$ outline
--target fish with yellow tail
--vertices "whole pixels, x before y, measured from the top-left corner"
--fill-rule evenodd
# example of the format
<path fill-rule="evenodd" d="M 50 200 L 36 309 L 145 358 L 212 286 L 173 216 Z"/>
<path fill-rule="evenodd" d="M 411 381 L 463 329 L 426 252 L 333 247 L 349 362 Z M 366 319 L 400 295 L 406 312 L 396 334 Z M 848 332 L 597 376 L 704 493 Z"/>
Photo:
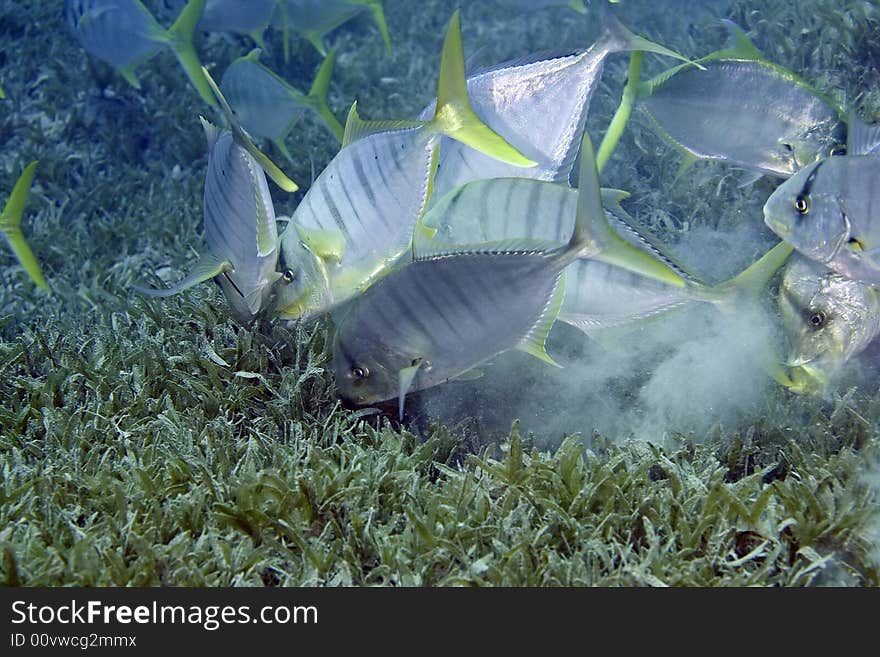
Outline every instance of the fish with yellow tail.
<path fill-rule="evenodd" d="M 327 93 L 335 59 L 335 50 L 323 60 L 308 95 L 300 92 L 258 61 L 260 49 L 254 49 L 249 54 L 234 61 L 223 74 L 220 86 L 242 125 L 253 137 L 269 139 L 288 160 L 292 159 L 284 140 L 307 110 L 317 113 L 326 127 L 338 141 L 342 141 L 344 129 L 327 104 Z"/>
<path fill-rule="evenodd" d="M 789 342 L 789 356 L 787 362 L 792 383 L 788 388 L 795 393 L 818 394 L 824 393 L 846 362 L 863 351 L 880 333 L 880 293 L 874 286 L 849 278 L 805 257 L 795 256 L 786 267 L 779 290 L 779 308 L 783 327 Z"/>
<path fill-rule="evenodd" d="M 620 202 L 630 195 L 620 190 L 601 189 L 602 203 L 610 230 L 603 240 L 604 249 L 591 258 L 578 258 L 565 269 L 565 294 L 557 319 L 591 335 L 650 318 L 695 302 L 711 302 L 732 315 L 746 297 L 758 297 L 791 252 L 790 246 L 778 246 L 735 278 L 716 286 L 707 286 L 626 212 Z M 502 243 L 525 239 L 559 246 L 571 235 L 578 209 L 578 190 L 554 183 L 518 178 L 498 178 L 470 182 L 447 194 L 427 212 L 420 224 L 434 232 L 432 240 L 449 246 L 479 243 Z M 603 222 L 595 220 L 592 230 L 596 231 Z M 421 238 L 415 243 L 418 251 Z"/>
<path fill-rule="evenodd" d="M 49 289 L 37 261 L 25 239 L 21 230 L 21 222 L 24 208 L 37 164 L 37 161 L 32 161 L 22 172 L 14 186 L 0 217 L 0 230 L 22 266 L 36 285 L 45 290 Z"/>
<path fill-rule="evenodd" d="M 451 139 L 444 138 L 441 143 L 437 174 L 434 183 L 434 199 L 438 199 L 459 185 L 476 179 L 519 177 L 568 183 L 593 95 L 600 81 L 606 59 L 613 53 L 628 51 L 645 51 L 689 62 L 682 55 L 632 32 L 610 12 L 606 10 L 600 35 L 590 47 L 576 52 L 565 52 L 552 56 L 532 56 L 500 64 L 475 73 L 467 78 L 468 95 L 474 110 L 488 126 L 497 132 L 522 153 L 537 162 L 535 167 L 519 168 L 487 156 Z M 429 118 L 436 105 L 432 102 L 421 112 L 421 118 Z"/>
<path fill-rule="evenodd" d="M 841 108 L 792 72 L 768 60 L 754 45 L 740 28 L 730 21 L 725 21 L 735 40 L 733 47 L 714 52 L 698 60 L 703 69 L 679 65 L 637 86 L 639 103 L 661 135 L 685 155 L 682 171 L 697 160 L 715 160 L 741 167 L 758 176 L 765 174 L 784 178 L 834 151 L 842 151 L 847 131 Z"/>
<path fill-rule="evenodd" d="M 359 118 L 355 104 L 349 113 L 342 149 L 319 175 L 294 212 L 281 240 L 283 266 L 294 273 L 293 282 L 279 289 L 276 314 L 283 319 L 308 319 L 333 309 L 356 295 L 387 273 L 395 263 L 411 249 L 413 231 L 430 198 L 439 144 L 444 135 L 516 166 L 527 167 L 535 164 L 482 122 L 470 107 L 465 79 L 459 17 L 456 11 L 449 23 L 441 57 L 437 107 L 430 121 L 393 121 L 365 122 Z"/>
<path fill-rule="evenodd" d="M 323 36 L 366 10 L 370 11 L 384 41 L 387 51 L 391 53 L 391 43 L 381 0 L 278 0 L 278 9 L 273 22 L 283 30 L 283 46 L 286 60 L 289 56 L 289 44 L 290 32 L 296 32 L 305 37 L 321 54 L 326 56 L 327 52 Z"/>
<path fill-rule="evenodd" d="M 545 348 L 545 340 L 562 307 L 564 291 L 563 270 L 579 258 L 597 256 L 609 245 L 609 230 L 605 217 L 591 142 L 585 131 L 582 142 L 580 180 L 575 221 L 567 244 L 547 248 L 546 242 L 512 241 L 451 249 L 421 245 L 413 261 L 391 272 L 340 312 L 333 347 L 333 368 L 341 397 L 351 403 L 362 405 L 397 398 L 401 417 L 407 392 L 428 388 L 461 376 L 495 355 L 516 348 L 554 365 Z"/>
<path fill-rule="evenodd" d="M 140 0 L 65 0 L 65 16 L 79 42 L 87 52 L 113 66 L 136 90 L 141 87 L 134 71 L 137 66 L 154 56 L 165 47 L 171 48 L 195 88 L 206 103 L 216 108 L 214 97 L 201 71 L 201 66 L 193 42 L 194 32 L 204 9 L 205 0 L 190 0 L 170 28 L 164 29 Z"/>
<path fill-rule="evenodd" d="M 276 271 L 278 256 L 278 237 L 275 213 L 265 174 L 269 174 L 284 191 L 295 191 L 298 187 L 260 152 L 238 125 L 228 105 L 206 70 L 206 78 L 214 90 L 231 129 L 219 129 L 200 116 L 208 144 L 209 156 L 203 197 L 205 232 L 207 250 L 187 277 L 168 288 L 156 289 L 133 285 L 133 289 L 150 296 L 168 297 L 212 278 L 219 284 L 231 306 L 233 314 L 241 323 L 248 324 L 272 306 L 270 302 L 276 285 L 283 281 L 285 274 Z"/>

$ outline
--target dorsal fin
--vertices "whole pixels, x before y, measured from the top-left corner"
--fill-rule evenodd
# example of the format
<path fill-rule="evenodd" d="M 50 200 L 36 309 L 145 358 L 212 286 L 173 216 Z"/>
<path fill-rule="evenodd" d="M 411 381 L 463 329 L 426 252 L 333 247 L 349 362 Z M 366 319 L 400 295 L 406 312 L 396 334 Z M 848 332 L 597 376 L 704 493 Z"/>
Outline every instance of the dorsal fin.
<path fill-rule="evenodd" d="M 468 97 L 460 25 L 460 10 L 456 10 L 451 19 L 445 36 L 442 54 L 435 113 L 429 124 L 435 130 L 498 160 L 518 166 L 527 167 L 535 166 L 537 162 L 526 157 L 480 119 L 473 110 Z"/>
<path fill-rule="evenodd" d="M 608 222 L 604 211 L 592 143 L 585 129 L 581 144 L 581 160 L 576 219 L 571 238 L 565 250 L 561 255 L 565 258 L 590 257 L 619 266 L 671 285 L 684 286 L 684 281 L 673 269 L 650 254 L 634 246 L 615 233 Z"/>
<path fill-rule="evenodd" d="M 219 138 L 221 133 L 221 129 L 211 123 L 201 115 L 199 115 L 199 119 L 203 128 L 208 144 L 208 150 L 211 151 Z"/>
<path fill-rule="evenodd" d="M 357 99 L 352 104 L 347 116 L 342 143 L 343 148 L 359 140 L 374 134 L 410 128 L 419 128 L 424 126 L 426 122 L 407 120 L 391 120 L 369 121 L 361 119 L 357 111 Z"/>

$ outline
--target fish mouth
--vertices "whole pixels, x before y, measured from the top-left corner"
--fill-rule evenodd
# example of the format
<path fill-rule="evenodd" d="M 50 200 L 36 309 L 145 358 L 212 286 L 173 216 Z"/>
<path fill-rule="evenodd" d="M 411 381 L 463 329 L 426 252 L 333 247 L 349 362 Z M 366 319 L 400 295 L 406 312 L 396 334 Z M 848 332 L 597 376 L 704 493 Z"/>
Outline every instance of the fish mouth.
<path fill-rule="evenodd" d="M 805 363 L 790 368 L 790 377 L 792 384 L 787 386 L 790 391 L 796 394 L 800 394 L 812 396 L 821 395 L 825 392 L 829 384 L 829 378 L 827 374 L 819 368 Z"/>

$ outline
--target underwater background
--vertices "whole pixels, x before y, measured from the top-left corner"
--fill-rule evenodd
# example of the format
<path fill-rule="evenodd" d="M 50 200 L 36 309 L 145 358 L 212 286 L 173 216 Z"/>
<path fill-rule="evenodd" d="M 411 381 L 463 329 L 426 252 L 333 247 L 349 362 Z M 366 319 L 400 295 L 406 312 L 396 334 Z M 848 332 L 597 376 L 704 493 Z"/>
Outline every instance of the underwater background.
<path fill-rule="evenodd" d="M 880 406 L 876 344 L 850 362 L 826 397 L 796 396 L 771 381 L 749 354 L 779 334 L 772 286 L 763 311 L 732 317 L 698 307 L 592 340 L 561 324 L 553 328 L 547 349 L 564 367 L 550 369 L 515 351 L 496 358 L 480 379 L 447 384 L 410 397 L 404 421 L 342 407 L 329 370 L 328 324 L 244 328 L 232 321 L 220 289 L 208 283 L 166 299 L 148 299 L 129 288 L 132 282 L 180 280 L 204 248 L 201 202 L 208 154 L 199 114 L 219 123 L 221 117 L 200 99 L 167 49 L 137 68 L 140 91 L 82 49 L 63 18 L 63 1 L 0 2 L 0 187 L 6 195 L 28 161 L 39 160 L 22 227 L 52 289 L 39 291 L 7 248 L 0 251 L 0 578 L 7 585 L 784 585 L 879 585 Z M 434 95 L 443 33 L 453 11 L 460 6 L 465 57 L 482 66 L 535 53 L 588 47 L 598 35 L 599 20 L 561 5 L 530 12 L 491 0 L 466 2 L 385 0 L 384 5 L 393 50 L 389 53 L 368 13 L 355 18 L 326 36 L 337 51 L 328 104 L 341 121 L 354 99 L 367 118 L 414 118 Z M 729 43 L 724 17 L 742 26 L 770 61 L 787 67 L 870 122 L 880 120 L 880 9 L 875 2 L 678 1 L 622 0 L 612 10 L 631 29 L 690 57 L 700 57 Z M 778 182 L 766 177 L 745 186 L 733 168 L 701 161 L 677 179 L 679 158 L 636 109 L 601 182 L 631 192 L 625 208 L 711 283 L 724 280 L 753 262 L 777 241 L 761 221 L 761 207 Z M 263 146 L 302 189 L 289 195 L 270 184 L 277 214 L 288 216 L 339 146 L 314 115 L 305 115 L 286 141 L 293 160 Z M 279 30 L 269 29 L 262 61 L 300 90 L 308 90 L 322 57 L 308 41 L 296 37 L 285 63 Z M 611 55 L 590 111 L 587 128 L 597 144 L 619 102 L 629 57 Z M 248 37 L 205 33 L 195 43 L 202 62 L 217 75 L 254 45 Z M 144 2 L 166 27 L 177 11 L 159 2 Z M 670 63 L 647 55 L 644 78 L 664 70 Z"/>

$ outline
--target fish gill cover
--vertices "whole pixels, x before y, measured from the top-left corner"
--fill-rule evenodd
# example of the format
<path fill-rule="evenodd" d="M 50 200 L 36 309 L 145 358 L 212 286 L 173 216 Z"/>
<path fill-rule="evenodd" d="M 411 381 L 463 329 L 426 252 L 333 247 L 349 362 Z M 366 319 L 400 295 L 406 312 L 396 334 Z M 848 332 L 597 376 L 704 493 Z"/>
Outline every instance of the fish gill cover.
<path fill-rule="evenodd" d="M 341 406 L 330 370 L 331 323 L 237 325 L 218 286 L 201 285 L 164 300 L 144 298 L 128 286 L 145 280 L 156 287 L 179 281 L 205 250 L 202 198 L 208 159 L 199 114 L 221 124 L 167 48 L 137 67 L 138 91 L 102 60 L 86 56 L 64 19 L 64 2 L 0 2 L 0 187 L 7 196 L 27 163 L 39 161 L 22 219 L 22 230 L 52 291 L 37 288 L 9 249 L 0 250 L 0 578 L 5 584 L 46 585 L 830 585 L 880 585 L 876 544 L 880 416 L 875 345 L 845 363 L 825 396 L 794 395 L 767 376 L 765 362 L 787 349 L 776 311 L 777 276 L 766 294 L 731 313 L 703 304 L 590 336 L 557 322 L 546 349 L 564 368 L 556 370 L 519 351 L 500 355 L 474 380 L 453 382 L 409 396 L 403 424 L 396 422 L 396 401 L 386 414 Z M 612 9 L 629 28 L 689 57 L 698 57 L 723 47 L 729 35 L 721 17 L 739 24 L 767 57 L 868 120 L 880 120 L 880 74 L 876 67 L 880 13 L 870 2 L 737 0 L 690 3 L 623 0 Z M 697 163 L 678 176 L 679 157 L 636 108 L 600 180 L 631 193 L 624 208 L 706 283 L 720 283 L 746 268 L 777 242 L 762 222 L 762 205 L 780 182 L 766 177 L 742 186 L 742 173 L 721 163 Z M 322 37 L 338 53 L 326 100 L 340 120 L 354 99 L 365 118 L 414 118 L 434 95 L 442 36 L 454 3 L 384 1 L 391 51 L 370 12 L 362 12 Z M 564 3 L 528 12 L 490 0 L 468 3 L 461 14 L 465 56 L 470 70 L 546 50 L 568 52 L 589 46 L 599 34 L 598 1 L 583 15 Z M 285 139 L 291 161 L 268 143 L 260 144 L 302 188 L 292 195 L 270 186 L 278 217 L 290 215 L 339 147 L 318 117 L 306 115 Z M 297 89 L 308 90 L 323 59 L 307 39 L 283 33 L 273 22 L 264 32 L 261 62 Z M 587 127 L 597 146 L 621 97 L 629 56 L 612 55 L 591 104 Z M 255 44 L 247 35 L 195 32 L 195 50 L 215 78 Z M 144 2 L 163 29 L 172 25 L 184 2 Z M 660 73 L 674 63 L 646 54 L 643 79 Z"/>

